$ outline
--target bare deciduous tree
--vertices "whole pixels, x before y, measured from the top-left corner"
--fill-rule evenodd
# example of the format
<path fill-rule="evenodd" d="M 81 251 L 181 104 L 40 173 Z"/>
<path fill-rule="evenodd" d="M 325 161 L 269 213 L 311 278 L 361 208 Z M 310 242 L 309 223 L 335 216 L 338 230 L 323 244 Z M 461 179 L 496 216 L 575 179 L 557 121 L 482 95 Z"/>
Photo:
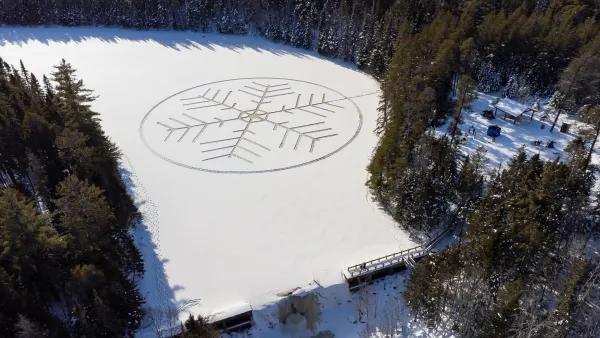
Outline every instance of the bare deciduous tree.
<path fill-rule="evenodd" d="M 146 314 L 144 320 L 143 329 L 150 331 L 158 338 L 168 338 L 180 333 L 181 331 L 182 324 L 179 318 L 179 312 L 177 308 L 173 307 L 167 308 L 148 308 L 144 310 Z"/>
<path fill-rule="evenodd" d="M 595 261 L 592 267 L 588 278 L 580 289 L 581 291 L 577 298 L 577 305 L 573 319 L 574 317 L 573 324 L 566 337 L 596 337 L 600 336 L 600 261 Z"/>
<path fill-rule="evenodd" d="M 16 337 L 21 338 L 36 338 L 44 336 L 42 332 L 39 328 L 38 325 L 23 315 L 19 314 L 18 316 L 18 320 L 15 326 L 17 330 Z"/>
<path fill-rule="evenodd" d="M 360 287 L 357 298 L 356 302 L 356 306 L 357 316 L 359 321 L 365 323 L 369 323 L 371 318 L 375 311 L 376 299 L 375 297 L 371 297 L 371 288 L 370 283 L 366 283 Z"/>
<path fill-rule="evenodd" d="M 393 297 L 389 297 L 387 306 L 382 309 L 379 321 L 380 325 L 379 326 L 381 332 L 386 336 L 390 337 L 394 337 L 398 333 L 399 329 L 399 324 L 403 310 L 403 306 L 401 306 L 400 302 L 395 300 Z"/>

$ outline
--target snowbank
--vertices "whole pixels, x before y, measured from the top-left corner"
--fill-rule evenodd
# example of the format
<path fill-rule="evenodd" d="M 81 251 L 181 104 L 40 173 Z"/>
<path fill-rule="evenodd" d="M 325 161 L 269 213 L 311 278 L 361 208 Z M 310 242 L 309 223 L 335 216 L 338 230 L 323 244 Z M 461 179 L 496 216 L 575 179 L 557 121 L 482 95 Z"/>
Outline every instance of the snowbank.
<path fill-rule="evenodd" d="M 190 313 L 207 315 L 224 306 L 244 301 L 255 307 L 281 299 L 276 294 L 316 280 L 325 287 L 343 283 L 342 270 L 349 265 L 416 246 L 387 214 L 372 203 L 365 186 L 367 163 L 378 138 L 373 134 L 378 102 L 378 83 L 347 63 L 324 59 L 313 53 L 251 37 L 184 32 L 142 31 L 101 28 L 21 28 L 1 27 L 0 32 L 0 56 L 16 66 L 21 59 L 35 75 L 50 74 L 54 65 L 64 58 L 78 70 L 78 75 L 98 98 L 91 107 L 100 114 L 103 128 L 124 154 L 122 174 L 144 217 L 144 224 L 135 230 L 135 238 L 146 263 L 146 275 L 140 286 L 149 308 L 183 308 L 182 320 Z M 237 83 L 222 80 L 261 78 Z M 218 103 L 222 105 L 203 109 L 189 109 Z M 147 125 L 141 123 L 151 110 Z M 210 125 L 198 136 L 204 124 Z"/>
<path fill-rule="evenodd" d="M 497 103 L 493 105 L 493 106 L 514 117 L 518 117 L 530 107 L 508 98 L 501 98 Z"/>

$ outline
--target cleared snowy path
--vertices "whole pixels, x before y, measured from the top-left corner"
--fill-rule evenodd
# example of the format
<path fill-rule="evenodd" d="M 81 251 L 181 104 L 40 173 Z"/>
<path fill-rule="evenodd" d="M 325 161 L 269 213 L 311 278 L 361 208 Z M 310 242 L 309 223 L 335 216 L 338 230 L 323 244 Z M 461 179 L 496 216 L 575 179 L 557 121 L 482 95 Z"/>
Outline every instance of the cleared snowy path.
<path fill-rule="evenodd" d="M 145 227 L 136 230 L 136 240 L 145 255 L 147 274 L 141 286 L 150 306 L 174 305 L 205 313 L 244 301 L 256 306 L 278 299 L 276 294 L 317 279 L 324 286 L 343 282 L 341 271 L 349 265 L 415 246 L 387 215 L 370 202 L 364 185 L 368 160 L 377 140 L 372 131 L 375 127 L 378 85 L 374 80 L 347 64 L 322 59 L 315 54 L 256 38 L 181 32 L 148 32 L 95 28 L 0 28 L 0 57 L 17 66 L 20 58 L 37 75 L 49 74 L 62 57 L 78 69 L 78 74 L 99 97 L 92 107 L 101 114 L 103 127 L 124 153 L 123 173 L 145 217 Z M 185 92 L 158 105 L 163 100 L 188 89 L 197 106 L 185 106 Z M 262 78 L 256 84 L 220 80 Z M 187 110 L 216 103 L 223 106 L 204 109 Z M 156 106 L 149 116 L 150 124 L 142 126 L 142 120 Z M 209 93 L 203 85 L 219 82 Z M 287 170 L 258 173 L 254 172 L 282 168 Z M 271 81 L 264 78 L 289 79 Z"/>

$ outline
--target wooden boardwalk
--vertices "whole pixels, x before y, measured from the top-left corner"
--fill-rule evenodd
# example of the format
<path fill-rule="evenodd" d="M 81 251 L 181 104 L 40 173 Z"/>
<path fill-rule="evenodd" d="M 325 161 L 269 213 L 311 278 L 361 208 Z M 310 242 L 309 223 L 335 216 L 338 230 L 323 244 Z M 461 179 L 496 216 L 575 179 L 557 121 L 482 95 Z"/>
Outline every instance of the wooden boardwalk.
<path fill-rule="evenodd" d="M 410 268 L 414 268 L 417 262 L 429 254 L 435 245 L 437 245 L 453 229 L 449 228 L 442 231 L 429 242 L 427 244 L 408 249 L 351 266 L 344 270 L 342 273 L 348 284 L 350 291 L 357 291 L 363 286 L 370 283 L 375 280 L 380 279 L 386 276 L 403 271 Z"/>

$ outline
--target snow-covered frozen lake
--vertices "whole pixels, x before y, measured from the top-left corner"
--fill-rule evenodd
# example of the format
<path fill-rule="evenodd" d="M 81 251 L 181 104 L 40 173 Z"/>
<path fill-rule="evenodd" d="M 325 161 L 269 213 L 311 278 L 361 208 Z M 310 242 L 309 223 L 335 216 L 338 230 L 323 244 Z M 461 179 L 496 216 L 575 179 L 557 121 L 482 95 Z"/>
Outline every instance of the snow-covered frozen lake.
<path fill-rule="evenodd" d="M 321 58 L 314 53 L 252 37 L 183 32 L 154 32 L 96 28 L 20 28 L 2 27 L 0 31 L 0 56 L 17 67 L 21 58 L 29 70 L 40 76 L 49 72 L 63 57 L 78 70 L 78 76 L 99 96 L 92 108 L 101 114 L 103 128 L 123 152 L 123 174 L 144 216 L 144 226 L 135 231 L 136 240 L 144 255 L 147 273 L 141 287 L 150 307 L 188 304 L 193 313 L 208 313 L 243 301 L 258 307 L 280 298 L 276 294 L 316 280 L 325 286 L 344 282 L 340 271 L 347 266 L 414 246 L 412 242 L 377 205 L 371 202 L 364 184 L 367 177 L 366 166 L 377 139 L 373 133 L 378 102 L 378 85 L 375 80 L 346 63 Z"/>

